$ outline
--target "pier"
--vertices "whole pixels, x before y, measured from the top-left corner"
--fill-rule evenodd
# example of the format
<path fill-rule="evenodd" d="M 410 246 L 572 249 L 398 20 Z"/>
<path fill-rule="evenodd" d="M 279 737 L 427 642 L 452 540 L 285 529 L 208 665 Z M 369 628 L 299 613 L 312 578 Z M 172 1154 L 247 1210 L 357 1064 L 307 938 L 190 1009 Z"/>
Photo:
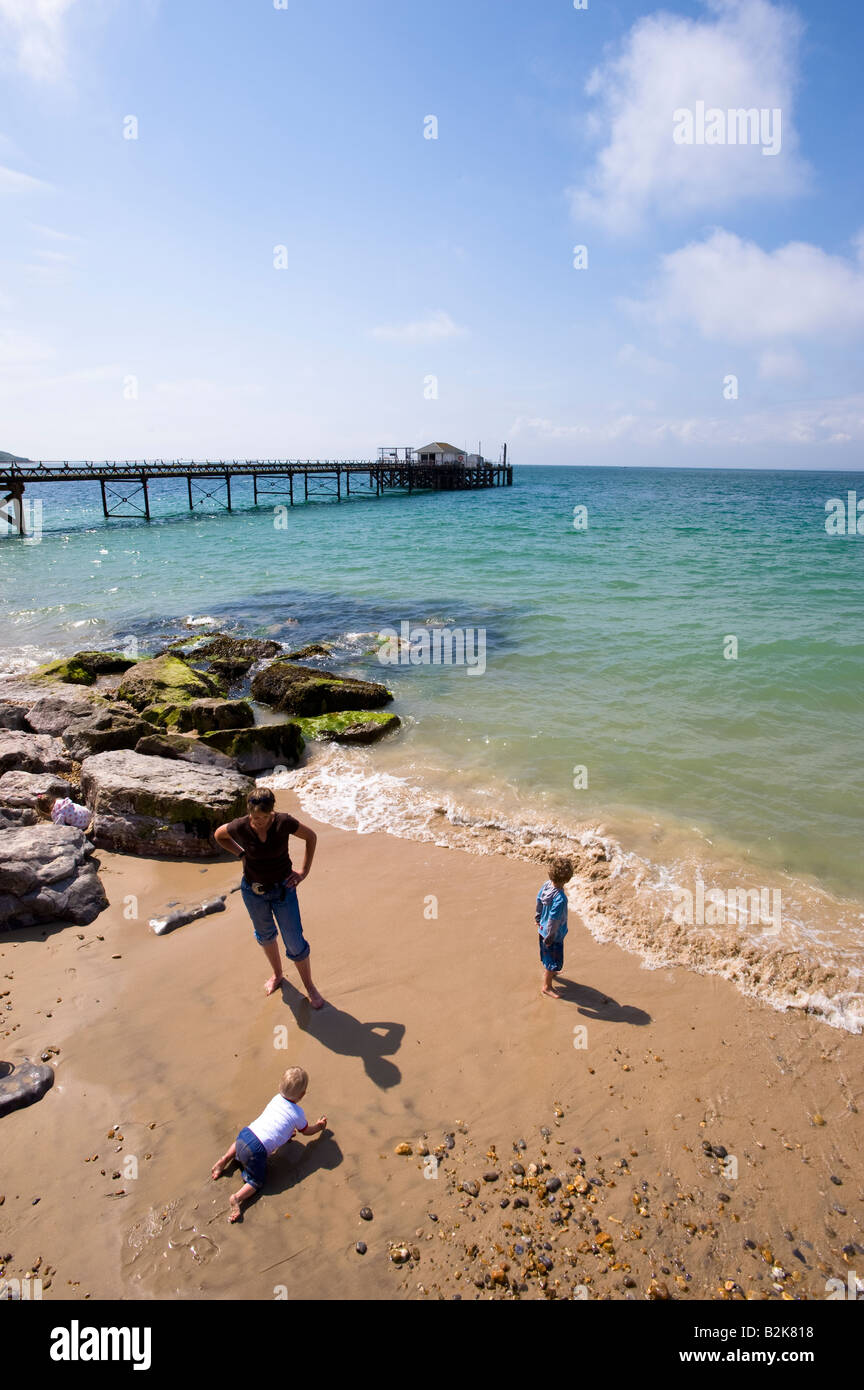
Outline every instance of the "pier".
<path fill-rule="evenodd" d="M 508 464 L 505 444 L 501 462 L 493 463 L 477 455 L 463 456 L 465 461 L 420 462 L 412 449 L 380 449 L 377 460 L 206 460 L 42 461 L 20 460 L 0 463 L 0 522 L 23 538 L 27 534 L 25 490 L 58 483 L 91 482 L 99 485 L 104 517 L 151 519 L 151 487 L 161 479 L 186 479 L 189 512 L 209 506 L 232 512 L 238 500 L 232 489 L 233 480 L 252 478 L 252 506 L 287 504 L 323 499 L 341 501 L 359 497 L 379 497 L 385 494 L 478 489 L 512 485 L 512 465 Z"/>

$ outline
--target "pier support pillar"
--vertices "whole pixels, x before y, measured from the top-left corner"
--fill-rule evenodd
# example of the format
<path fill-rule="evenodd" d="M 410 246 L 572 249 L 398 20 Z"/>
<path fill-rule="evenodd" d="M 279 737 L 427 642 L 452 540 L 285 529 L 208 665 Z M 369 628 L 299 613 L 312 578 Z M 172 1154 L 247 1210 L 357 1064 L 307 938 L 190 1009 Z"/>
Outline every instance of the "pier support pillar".
<path fill-rule="evenodd" d="M 227 471 L 225 476 L 226 488 L 227 509 L 230 513 L 232 509 L 231 488 L 231 475 Z"/>
<path fill-rule="evenodd" d="M 109 512 L 107 502 L 105 483 L 104 479 L 100 479 L 100 485 L 103 510 L 103 514 L 106 518 L 109 516 Z"/>
<path fill-rule="evenodd" d="M 141 479 L 144 502 L 144 512 L 146 521 L 150 521 L 149 495 L 148 488 L 148 478 L 146 474 L 142 472 Z"/>

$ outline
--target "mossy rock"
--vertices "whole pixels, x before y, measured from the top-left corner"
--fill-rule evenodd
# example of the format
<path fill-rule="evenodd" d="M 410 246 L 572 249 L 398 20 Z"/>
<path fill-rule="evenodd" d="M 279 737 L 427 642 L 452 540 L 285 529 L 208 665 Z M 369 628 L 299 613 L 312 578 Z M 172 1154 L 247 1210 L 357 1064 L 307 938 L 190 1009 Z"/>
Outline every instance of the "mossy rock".
<path fill-rule="evenodd" d="M 238 770 L 244 773 L 258 772 L 282 763 L 288 766 L 297 766 L 305 746 L 299 725 L 295 721 L 280 724 L 265 725 L 239 730 L 220 730 L 202 734 L 200 741 L 235 760 Z"/>
<path fill-rule="evenodd" d="M 150 706 L 187 704 L 195 700 L 217 697 L 221 694 L 215 683 L 203 673 L 195 671 L 184 661 L 172 655 L 165 655 L 140 662 L 126 674 L 117 689 L 117 696 L 140 710 Z"/>
<path fill-rule="evenodd" d="M 80 685 L 91 685 L 95 683 L 95 675 L 73 657 L 53 661 L 39 667 L 28 679 L 34 680 L 55 681 Z"/>
<path fill-rule="evenodd" d="M 286 654 L 286 660 L 295 661 L 302 661 L 316 657 L 328 657 L 334 649 L 334 644 L 329 642 L 318 642 L 309 644 Z"/>
<path fill-rule="evenodd" d="M 137 663 L 135 659 L 127 657 L 117 652 L 83 651 L 69 657 L 50 662 L 38 668 L 29 679 L 52 681 L 82 685 L 94 685 L 97 676 L 105 673 L 124 672 Z"/>
<path fill-rule="evenodd" d="M 158 727 L 178 733 L 197 732 L 201 733 L 218 730 L 236 730 L 254 726 L 254 713 L 249 702 L 244 700 L 232 701 L 213 698 L 192 700 L 183 704 L 163 704 L 146 706 L 142 712 L 143 717 Z"/>
<path fill-rule="evenodd" d="M 282 660 L 271 663 L 254 677 L 252 683 L 252 694 L 254 698 L 292 714 L 310 717 L 336 712 L 377 709 L 393 700 L 393 694 L 382 684 L 351 678 L 343 678 Z"/>
<path fill-rule="evenodd" d="M 402 726 L 398 716 L 384 711 L 360 711 L 354 710 L 328 714 L 316 717 L 297 719 L 304 739 L 329 741 L 338 743 L 369 744 L 375 742 Z"/>
<path fill-rule="evenodd" d="M 73 659 L 95 675 L 121 673 L 138 664 L 138 659 L 116 651 L 83 651 L 74 654 Z"/>

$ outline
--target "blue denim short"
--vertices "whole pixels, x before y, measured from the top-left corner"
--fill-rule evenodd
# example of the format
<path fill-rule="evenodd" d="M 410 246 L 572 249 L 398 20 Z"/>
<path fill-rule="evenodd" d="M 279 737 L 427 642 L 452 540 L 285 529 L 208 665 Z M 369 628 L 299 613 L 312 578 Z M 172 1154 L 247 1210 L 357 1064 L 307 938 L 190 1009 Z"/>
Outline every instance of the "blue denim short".
<path fill-rule="evenodd" d="M 540 958 L 544 969 L 555 972 L 560 971 L 563 967 L 563 937 L 550 942 L 539 936 Z"/>
<path fill-rule="evenodd" d="M 244 1127 L 239 1133 L 235 1142 L 235 1157 L 242 1170 L 243 1181 L 259 1190 L 265 1184 L 267 1169 L 267 1153 L 262 1143 L 248 1127 Z"/>
<path fill-rule="evenodd" d="M 241 880 L 241 895 L 253 924 L 256 939 L 260 945 L 276 939 L 278 925 L 287 957 L 294 962 L 306 959 L 310 953 L 310 948 L 304 937 L 296 888 L 276 885 L 260 894 L 255 893 L 245 875 Z"/>

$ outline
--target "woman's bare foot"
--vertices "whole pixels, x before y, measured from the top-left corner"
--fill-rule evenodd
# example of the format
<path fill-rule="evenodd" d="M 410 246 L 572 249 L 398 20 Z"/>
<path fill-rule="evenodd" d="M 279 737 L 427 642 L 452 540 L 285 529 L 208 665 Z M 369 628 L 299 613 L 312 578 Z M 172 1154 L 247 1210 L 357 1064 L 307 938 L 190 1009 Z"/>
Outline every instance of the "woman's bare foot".
<path fill-rule="evenodd" d="M 265 983 L 265 993 L 269 996 L 273 994 L 280 986 L 284 979 L 284 975 L 274 975 Z"/>
<path fill-rule="evenodd" d="M 232 1194 L 229 1199 L 231 1210 L 229 1217 L 229 1222 L 234 1223 L 242 1219 L 242 1208 L 239 1200 L 237 1194 Z"/>
<path fill-rule="evenodd" d="M 214 1181 L 221 1177 L 233 1160 L 222 1158 L 214 1165 L 211 1171 L 211 1176 Z"/>

